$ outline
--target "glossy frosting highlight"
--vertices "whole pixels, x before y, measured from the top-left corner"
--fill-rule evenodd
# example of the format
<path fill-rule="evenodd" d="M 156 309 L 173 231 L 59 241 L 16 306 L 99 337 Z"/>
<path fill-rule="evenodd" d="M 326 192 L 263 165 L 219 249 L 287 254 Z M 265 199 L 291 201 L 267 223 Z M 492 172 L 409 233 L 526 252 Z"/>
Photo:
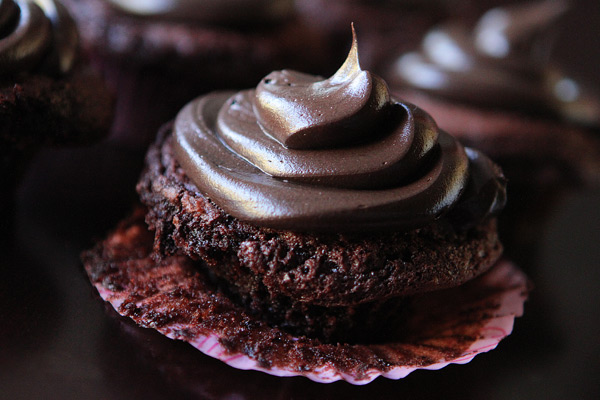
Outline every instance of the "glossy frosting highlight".
<path fill-rule="evenodd" d="M 394 80 L 403 86 L 409 86 L 451 99 L 471 103 L 476 105 L 509 109 L 525 109 L 538 112 L 557 113 L 586 124 L 595 124 L 600 113 L 598 98 L 579 87 L 581 93 L 567 100 L 561 93 L 561 87 L 549 68 L 547 61 L 547 40 L 544 36 L 550 28 L 567 10 L 566 2 L 558 0 L 546 0 L 533 3 L 521 4 L 493 9 L 484 14 L 472 30 L 459 22 L 446 24 L 430 31 L 422 41 L 420 51 L 405 54 L 396 61 L 391 74 Z"/>
<path fill-rule="evenodd" d="M 252 20 L 265 21 L 275 21 L 290 16 L 293 11 L 293 0 L 107 0 L 121 11 L 140 16 L 192 21 L 204 23 L 229 23 L 252 22 Z"/>
<path fill-rule="evenodd" d="M 38 71 L 53 74 L 63 74 L 70 71 L 75 61 L 78 43 L 78 36 L 75 23 L 63 5 L 52 0 L 0 0 L 0 74 L 4 75 L 29 71 Z"/>
<path fill-rule="evenodd" d="M 177 116 L 174 128 L 174 150 L 177 159 L 196 186 L 227 213 L 240 219 L 260 226 L 299 231 L 374 231 L 384 229 L 408 229 L 428 224 L 463 202 L 460 195 L 469 191 L 477 200 L 478 212 L 472 206 L 460 213 L 471 221 L 460 220 L 460 225 L 478 221 L 502 207 L 504 203 L 504 181 L 499 170 L 487 171 L 484 157 L 475 152 L 468 153 L 454 138 L 439 130 L 431 117 L 420 108 L 391 99 L 386 84 L 380 78 L 360 69 L 355 39 L 348 59 L 331 78 L 325 79 L 287 70 L 270 73 L 255 89 L 234 93 L 216 93 L 201 97 L 186 106 Z M 493 188 L 492 198 L 479 196 L 480 188 Z"/>
<path fill-rule="evenodd" d="M 381 125 L 378 120 L 387 119 L 391 105 L 389 92 L 386 83 L 379 77 L 367 71 L 361 70 L 358 58 L 356 35 L 354 33 L 352 46 L 347 59 L 340 69 L 330 78 L 324 80 L 320 77 L 287 70 L 272 72 L 257 85 L 254 103 L 254 110 L 261 128 L 287 148 L 296 149 L 305 149 L 329 147 L 346 147 L 355 143 L 369 141 L 372 132 L 368 127 Z"/>

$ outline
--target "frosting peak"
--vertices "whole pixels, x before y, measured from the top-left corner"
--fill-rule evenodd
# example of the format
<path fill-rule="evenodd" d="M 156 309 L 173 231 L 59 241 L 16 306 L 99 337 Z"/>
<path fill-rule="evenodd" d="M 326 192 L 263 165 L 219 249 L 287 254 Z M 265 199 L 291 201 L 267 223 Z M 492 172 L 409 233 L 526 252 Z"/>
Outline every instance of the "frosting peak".
<path fill-rule="evenodd" d="M 70 71 L 75 61 L 78 42 L 78 36 L 75 23 L 63 5 L 53 0 L 0 0 L 0 74 L 2 75 L 27 71 L 40 71 L 52 74 L 64 74 Z"/>
<path fill-rule="evenodd" d="M 229 214 L 257 225 L 297 231 L 378 231 L 384 229 L 410 229 L 426 224 L 455 209 L 462 216 L 453 220 L 458 225 L 469 225 L 500 209 L 504 203 L 504 181 L 499 170 L 490 167 L 491 162 L 475 151 L 467 151 L 453 138 L 439 129 L 431 117 L 421 109 L 391 98 L 382 79 L 359 68 L 355 39 L 348 58 L 336 74 L 327 79 L 285 70 L 272 73 L 260 82 L 255 90 L 247 90 L 236 93 L 215 93 L 203 96 L 188 104 L 177 116 L 173 130 L 175 155 L 189 177 L 203 193 Z"/>
<path fill-rule="evenodd" d="M 373 139 L 369 127 L 378 124 L 378 120 L 385 116 L 384 110 L 391 105 L 389 92 L 386 84 L 381 78 L 361 69 L 359 64 L 356 35 L 353 28 L 353 43 L 347 59 L 342 66 L 333 76 L 324 80 L 319 77 L 288 70 L 272 72 L 261 81 L 256 90 L 254 108 L 259 124 L 263 130 L 287 148 L 296 149 L 311 149 L 333 147 L 343 147 Z"/>

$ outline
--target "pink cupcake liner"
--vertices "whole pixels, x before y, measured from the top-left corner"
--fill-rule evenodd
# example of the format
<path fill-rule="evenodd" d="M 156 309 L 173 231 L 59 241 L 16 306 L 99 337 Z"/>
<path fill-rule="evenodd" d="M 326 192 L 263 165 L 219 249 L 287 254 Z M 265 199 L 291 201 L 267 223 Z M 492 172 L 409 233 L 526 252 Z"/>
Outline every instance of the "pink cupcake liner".
<path fill-rule="evenodd" d="M 502 339 L 512 332 L 515 317 L 523 315 L 523 306 L 528 294 L 528 279 L 513 263 L 502 259 L 485 274 L 459 287 L 417 296 L 406 329 L 397 339 L 375 344 L 322 343 L 316 339 L 296 337 L 269 326 L 249 315 L 212 287 L 186 257 L 169 257 L 157 263 L 151 256 L 151 237 L 148 236 L 147 251 L 133 259 L 120 260 L 114 256 L 101 266 L 91 258 L 84 259 L 87 272 L 102 298 L 111 304 L 118 313 L 134 320 L 138 325 L 155 329 L 171 339 L 184 340 L 205 354 L 238 369 L 260 371 L 277 376 L 304 376 L 316 382 L 327 383 L 342 380 L 358 385 L 366 384 L 380 376 L 391 379 L 401 379 L 417 369 L 436 370 L 451 364 L 466 364 L 477 355 L 494 349 Z M 110 245 L 121 244 L 117 250 L 125 254 L 122 243 L 146 229 L 139 222 L 123 234 L 117 230 L 100 249 L 103 256 L 114 254 Z M 244 345 L 232 346 L 233 337 L 244 331 Z M 179 312 L 184 308 L 197 307 L 192 313 Z"/>

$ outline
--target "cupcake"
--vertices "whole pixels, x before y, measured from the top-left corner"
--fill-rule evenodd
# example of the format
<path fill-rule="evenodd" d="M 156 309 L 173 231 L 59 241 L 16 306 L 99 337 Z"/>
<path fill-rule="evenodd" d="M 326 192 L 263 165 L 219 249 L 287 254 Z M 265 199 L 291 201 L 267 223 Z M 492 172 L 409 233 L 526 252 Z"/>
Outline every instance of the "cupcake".
<path fill-rule="evenodd" d="M 479 352 L 494 347 L 511 329 L 514 315 L 520 315 L 527 290 L 526 278 L 507 261 L 497 263 L 502 251 L 493 217 L 504 205 L 505 186 L 501 170 L 481 153 L 465 147 L 439 128 L 425 111 L 391 97 L 383 79 L 359 67 L 356 38 L 345 64 L 329 79 L 289 70 L 275 71 L 263 78 L 255 88 L 238 92 L 214 92 L 199 97 L 181 109 L 174 122 L 164 126 L 148 153 L 145 168 L 137 188 L 143 204 L 105 240 L 83 255 L 84 266 L 101 296 L 123 314 L 170 337 L 185 340 L 202 351 L 241 369 L 255 369 L 282 376 L 302 375 L 323 383 L 340 379 L 364 384 L 381 375 L 397 379 L 418 368 L 436 369 L 451 362 L 466 362 Z"/>
<path fill-rule="evenodd" d="M 539 225 L 532 222 L 542 222 L 548 214 L 546 208 L 554 203 L 560 188 L 600 184 L 600 140 L 597 134 L 600 128 L 600 99 L 583 84 L 578 83 L 544 61 L 548 51 L 546 43 L 548 29 L 566 10 L 566 3 L 559 1 L 545 1 L 494 9 L 484 14 L 472 29 L 462 24 L 448 24 L 434 29 L 425 36 L 420 51 L 401 55 L 386 72 L 394 91 L 404 99 L 413 102 L 431 113 L 441 127 L 468 145 L 482 150 L 501 165 L 511 183 L 511 202 L 505 215 L 511 216 L 507 234 L 508 239 L 519 237 L 525 240 L 538 236 Z"/>
<path fill-rule="evenodd" d="M 307 28 L 294 16 L 292 0 L 267 0 L 253 1 L 243 0 L 209 1 L 177 0 L 157 2 L 138 2 L 123 0 L 65 0 L 70 6 L 80 27 L 86 48 L 111 84 L 118 92 L 116 121 L 113 127 L 112 139 L 127 145 L 145 148 L 153 139 L 158 128 L 167 120 L 171 119 L 182 106 L 198 94 L 213 90 L 243 87 L 253 84 L 271 70 L 289 65 L 318 73 L 320 67 L 327 64 L 328 56 L 315 33 Z"/>
<path fill-rule="evenodd" d="M 525 157 L 532 163 L 539 161 L 550 168 L 560 166 L 561 171 L 542 171 L 543 175 L 567 174 L 576 181 L 596 182 L 600 179 L 598 160 L 598 143 L 593 133 L 600 127 L 600 99 L 582 85 L 560 73 L 556 68 L 539 61 L 538 55 L 545 52 L 537 39 L 566 10 L 565 3 L 551 0 L 491 10 L 482 16 L 475 28 L 470 30 L 464 26 L 448 24 L 432 30 L 423 40 L 421 51 L 401 55 L 387 72 L 391 86 L 404 98 L 412 100 L 432 113 L 442 127 L 466 143 L 481 148 L 494 159 Z"/>
<path fill-rule="evenodd" d="M 11 218 L 13 201 L 12 194 L 29 159 L 36 150 L 43 146 L 83 144 L 93 142 L 109 131 L 112 115 L 112 99 L 99 77 L 90 70 L 78 56 L 78 34 L 74 23 L 64 6 L 56 1 L 32 1 L 8 0 L 0 2 L 0 155 L 1 165 L 0 184 L 5 190 L 0 201 L 0 208 L 7 217 Z"/>

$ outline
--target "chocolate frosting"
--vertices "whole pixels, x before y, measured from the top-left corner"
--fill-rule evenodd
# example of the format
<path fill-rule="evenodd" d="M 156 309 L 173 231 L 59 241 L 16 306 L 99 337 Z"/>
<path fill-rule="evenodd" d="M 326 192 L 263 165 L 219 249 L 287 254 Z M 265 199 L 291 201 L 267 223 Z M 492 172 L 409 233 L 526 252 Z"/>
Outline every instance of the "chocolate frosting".
<path fill-rule="evenodd" d="M 340 69 L 329 79 L 324 80 L 320 77 L 287 70 L 272 72 L 258 84 L 254 101 L 254 110 L 259 124 L 263 131 L 278 141 L 285 147 L 293 149 L 316 149 L 326 147 L 346 147 L 358 141 L 369 141 L 369 136 L 364 132 L 371 127 L 381 125 L 380 121 L 387 120 L 391 106 L 387 85 L 381 78 L 360 69 L 356 44 L 354 44 L 347 59 Z"/>
<path fill-rule="evenodd" d="M 453 208 L 460 200 L 466 187 L 474 187 L 474 197 L 482 199 L 475 213 L 461 211 L 470 221 L 461 220 L 459 225 L 481 220 L 504 205 L 504 181 L 499 170 L 486 170 L 487 159 L 475 151 L 467 153 L 456 140 L 438 128 L 430 115 L 413 105 L 402 103 L 390 97 L 386 84 L 379 77 L 360 69 L 355 38 L 347 60 L 331 78 L 326 79 L 286 70 L 271 73 L 260 82 L 256 89 L 233 93 L 214 93 L 199 98 L 187 105 L 177 116 L 174 128 L 174 153 L 187 174 L 200 190 L 230 215 L 261 226 L 300 231 L 357 231 L 389 229 L 408 229 L 428 224 Z M 479 195 L 479 187 L 493 188 L 492 198 Z M 482 183 L 470 184 L 473 178 Z M 471 173 L 473 169 L 484 173 Z"/>
<path fill-rule="evenodd" d="M 263 21 L 278 20 L 291 15 L 293 8 L 293 0 L 151 0 L 107 0 L 123 12 L 146 17 L 156 17 L 181 20 L 187 20 L 205 23 L 231 23 L 250 22 L 254 20 Z"/>
<path fill-rule="evenodd" d="M 559 0 L 546 0 L 540 2 L 516 5 L 493 9 L 484 14 L 472 30 L 460 22 L 451 23 L 435 28 L 426 35 L 418 52 L 408 53 L 400 57 L 394 65 L 392 74 L 403 86 L 410 86 L 451 99 L 483 106 L 511 109 L 526 109 L 530 111 L 557 113 L 587 124 L 597 124 L 600 120 L 600 103 L 596 97 L 586 92 L 572 79 L 552 73 L 546 62 L 546 49 L 542 47 L 544 40 L 539 40 L 548 29 L 567 9 L 566 3 Z M 577 87 L 575 95 L 573 85 Z"/>
<path fill-rule="evenodd" d="M 52 0 L 0 0 L 0 74 L 4 75 L 29 71 L 38 71 L 53 74 L 63 74 L 68 72 L 72 69 L 75 59 L 78 43 L 78 36 L 75 23 L 63 5 Z"/>

